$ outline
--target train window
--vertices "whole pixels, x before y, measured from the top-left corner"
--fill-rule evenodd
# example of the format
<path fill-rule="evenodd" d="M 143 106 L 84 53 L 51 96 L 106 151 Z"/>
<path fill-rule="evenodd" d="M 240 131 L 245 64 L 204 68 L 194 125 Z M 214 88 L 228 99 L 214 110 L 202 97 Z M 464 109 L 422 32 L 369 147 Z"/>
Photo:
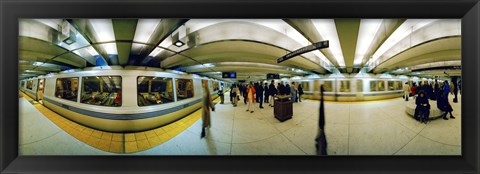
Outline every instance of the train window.
<path fill-rule="evenodd" d="M 340 87 L 339 91 L 340 90 L 339 92 L 351 92 L 350 87 L 350 81 L 348 80 L 342 80 L 338 81 L 340 82 Z"/>
<path fill-rule="evenodd" d="M 378 91 L 385 91 L 385 85 L 384 81 L 377 81 L 378 85 L 377 84 L 378 88 Z"/>
<path fill-rule="evenodd" d="M 403 90 L 403 85 L 402 81 L 395 81 L 394 86 L 396 91 L 397 90 Z"/>
<path fill-rule="evenodd" d="M 388 90 L 391 91 L 395 90 L 394 85 L 394 81 L 388 81 Z"/>
<path fill-rule="evenodd" d="M 138 94 L 137 98 L 138 106 L 145 106 L 162 104 L 167 103 L 174 102 L 173 89 L 173 82 L 172 78 L 156 77 L 150 77 L 142 76 L 137 78 L 137 94 Z"/>
<path fill-rule="evenodd" d="M 357 92 L 363 92 L 363 80 L 357 80 L 357 86 L 356 89 L 357 87 Z"/>
<path fill-rule="evenodd" d="M 21 81 L 21 87 L 24 88 L 25 86 L 25 81 Z"/>
<path fill-rule="evenodd" d="M 189 79 L 176 79 L 177 100 L 181 100 L 191 98 L 194 96 L 193 80 Z"/>
<path fill-rule="evenodd" d="M 324 81 L 323 84 L 325 92 L 332 92 L 333 90 L 333 81 Z"/>
<path fill-rule="evenodd" d="M 320 84 L 321 86 L 320 80 L 314 80 L 314 91 L 319 91 L 320 93 Z"/>
<path fill-rule="evenodd" d="M 215 91 L 219 90 L 219 83 L 216 81 L 211 82 L 213 83 L 212 87 L 213 85 L 213 90 Z"/>
<path fill-rule="evenodd" d="M 402 85 L 401 81 L 388 81 L 388 89 L 389 91 L 398 90 L 402 90 Z"/>
<path fill-rule="evenodd" d="M 122 102 L 121 94 L 122 92 L 121 88 L 122 82 L 121 84 L 122 78 L 119 76 L 91 76 L 87 77 L 82 77 L 82 84 L 81 103 L 104 106 L 110 106 L 117 107 L 121 106 Z"/>
<path fill-rule="evenodd" d="M 370 81 L 370 90 L 371 92 L 376 91 L 378 91 L 377 84 L 378 84 L 377 81 Z"/>
<path fill-rule="evenodd" d="M 33 82 L 32 80 L 28 80 L 27 83 L 27 84 L 26 88 L 32 90 Z"/>
<path fill-rule="evenodd" d="M 78 77 L 74 77 L 76 78 L 58 78 L 56 81 L 55 96 L 58 98 L 64 99 L 77 102 L 78 86 Z"/>
<path fill-rule="evenodd" d="M 309 82 L 301 82 L 303 91 L 310 91 L 309 86 Z"/>

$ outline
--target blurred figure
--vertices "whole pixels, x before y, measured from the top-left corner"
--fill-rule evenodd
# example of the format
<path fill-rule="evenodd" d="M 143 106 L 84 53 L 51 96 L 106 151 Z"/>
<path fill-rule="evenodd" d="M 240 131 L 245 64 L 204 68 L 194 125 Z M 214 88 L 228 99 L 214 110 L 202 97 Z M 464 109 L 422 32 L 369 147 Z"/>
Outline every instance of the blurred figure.
<path fill-rule="evenodd" d="M 462 91 L 461 93 L 462 89 L 462 81 L 461 80 L 459 81 L 457 87 L 458 85 L 458 89 L 461 96 L 462 95 Z"/>
<path fill-rule="evenodd" d="M 443 119 L 446 120 L 448 120 L 448 118 L 446 117 L 448 113 L 450 114 L 450 118 L 452 119 L 456 119 L 455 118 L 452 113 L 453 109 L 449 103 L 448 98 L 445 96 L 449 94 L 444 92 L 444 91 L 441 90 L 438 92 L 439 96 L 437 98 L 437 108 L 446 113 L 443 115 Z"/>
<path fill-rule="evenodd" d="M 236 84 L 235 86 L 234 84 L 233 90 L 232 88 L 233 92 L 233 106 L 236 107 L 239 99 L 240 93 L 239 89 Z"/>
<path fill-rule="evenodd" d="M 236 98 L 236 94 L 233 94 L 234 92 L 233 88 L 234 89 L 235 88 L 235 84 L 232 84 L 230 88 L 230 101 L 232 104 L 233 105 L 234 104 L 233 99 L 234 95 Z"/>
<path fill-rule="evenodd" d="M 202 85 L 204 90 L 203 97 L 202 116 L 202 127 L 201 138 L 205 137 L 205 128 L 210 128 L 211 124 L 210 113 L 210 109 L 215 112 L 215 108 L 212 102 L 210 97 L 210 93 L 208 87 L 208 83 L 203 82 Z"/>
<path fill-rule="evenodd" d="M 297 102 L 297 89 L 295 87 L 295 82 L 292 82 L 292 84 L 289 91 L 292 97 L 292 101 L 295 102 Z"/>
<path fill-rule="evenodd" d="M 268 84 L 266 83 L 264 83 L 264 103 L 269 103 L 269 91 Z"/>
<path fill-rule="evenodd" d="M 448 101 L 448 96 L 450 92 L 450 86 L 448 82 L 448 80 L 446 80 L 444 81 L 443 92 L 444 94 L 447 101 Z"/>
<path fill-rule="evenodd" d="M 254 86 L 255 91 L 257 91 L 256 95 L 255 98 L 256 96 L 255 100 L 258 104 L 259 100 L 259 96 L 258 94 L 259 88 L 259 86 L 257 82 L 256 82 L 253 84 Z"/>
<path fill-rule="evenodd" d="M 458 86 L 457 77 L 453 77 L 452 79 L 452 83 L 451 84 L 453 85 L 451 85 L 453 92 L 454 97 L 453 102 L 456 103 L 458 102 L 458 97 L 457 99 L 458 91 Z"/>
<path fill-rule="evenodd" d="M 304 95 L 302 84 L 299 84 L 298 87 L 298 98 L 299 102 L 303 102 L 301 100 L 303 93 Z"/>
<path fill-rule="evenodd" d="M 321 85 L 320 88 L 320 93 L 321 97 L 320 102 L 319 121 L 319 127 L 317 133 L 317 137 L 315 138 L 316 146 L 316 154 L 319 155 L 328 155 L 327 152 L 327 142 L 325 133 L 324 129 L 325 121 L 324 102 L 324 94 L 323 96 L 324 90 L 323 85 Z"/>
<path fill-rule="evenodd" d="M 420 91 L 417 98 L 416 99 L 415 104 L 416 102 L 416 107 L 414 117 L 415 119 L 420 121 L 422 123 L 427 123 L 429 118 L 430 106 L 428 99 L 426 96 L 424 91 Z"/>
<path fill-rule="evenodd" d="M 217 93 L 220 97 L 221 100 L 220 104 L 224 104 L 224 97 L 223 86 L 219 86 L 221 87 L 219 88 Z"/>
<path fill-rule="evenodd" d="M 274 105 L 274 98 L 277 93 L 277 89 L 276 89 L 274 84 L 274 80 L 271 80 L 271 84 L 269 86 L 269 94 L 271 103 L 269 103 L 269 106 L 273 107 Z"/>
<path fill-rule="evenodd" d="M 411 96 L 415 99 L 416 98 L 415 94 L 416 96 L 416 88 L 417 88 L 415 83 L 414 81 L 411 88 L 411 92 L 410 90 L 411 94 Z"/>
<path fill-rule="evenodd" d="M 244 100 L 244 104 L 247 104 L 247 88 L 248 88 L 246 84 L 243 84 L 242 87 L 243 92 L 242 90 Z"/>
<path fill-rule="evenodd" d="M 256 97 L 258 98 L 259 106 L 260 110 L 261 109 L 265 108 L 262 106 L 263 102 L 263 95 L 264 89 L 263 87 L 259 82 L 256 90 Z"/>
<path fill-rule="evenodd" d="M 248 112 L 249 110 L 252 114 L 254 111 L 255 94 L 256 92 L 252 84 L 249 84 L 248 88 L 247 89 L 247 98 L 248 102 L 247 109 L 246 111 Z"/>
<path fill-rule="evenodd" d="M 410 86 L 409 86 L 408 82 L 406 82 L 403 88 L 405 101 L 409 101 L 410 90 Z"/>
<path fill-rule="evenodd" d="M 286 95 L 291 95 L 291 88 L 289 84 L 287 83 L 284 88 L 284 90 L 283 94 Z"/>

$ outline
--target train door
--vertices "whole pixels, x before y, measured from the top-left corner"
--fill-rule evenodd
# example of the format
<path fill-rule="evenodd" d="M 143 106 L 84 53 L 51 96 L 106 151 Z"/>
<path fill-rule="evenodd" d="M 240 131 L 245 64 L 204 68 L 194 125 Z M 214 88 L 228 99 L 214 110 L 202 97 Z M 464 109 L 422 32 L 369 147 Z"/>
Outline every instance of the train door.
<path fill-rule="evenodd" d="M 45 79 L 43 78 L 41 79 L 39 79 L 37 91 L 37 99 L 38 99 L 37 101 L 42 104 L 43 104 L 43 100 L 44 86 Z"/>

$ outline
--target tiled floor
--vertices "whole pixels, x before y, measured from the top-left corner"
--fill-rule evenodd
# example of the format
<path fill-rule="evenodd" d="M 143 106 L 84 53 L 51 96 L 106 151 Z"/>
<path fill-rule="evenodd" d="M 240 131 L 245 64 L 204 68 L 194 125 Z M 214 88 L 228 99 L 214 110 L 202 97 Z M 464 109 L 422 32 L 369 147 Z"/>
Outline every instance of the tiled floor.
<path fill-rule="evenodd" d="M 133 134 L 126 134 L 122 137 L 88 130 L 77 131 L 80 136 L 85 132 L 89 138 L 84 141 L 74 138 L 65 125 L 73 130 L 79 129 L 77 125 L 73 123 L 51 122 L 29 103 L 24 98 L 20 98 L 20 130 L 20 154 L 27 155 L 33 155 L 80 154 L 84 155 L 115 154 L 122 150 L 129 155 L 311 155 L 315 154 L 314 140 L 317 131 L 318 123 L 319 101 L 309 100 L 299 103 L 294 103 L 293 118 L 284 122 L 280 122 L 273 117 L 273 108 L 264 103 L 265 109 L 259 109 L 257 104 L 254 113 L 246 112 L 246 105 L 240 102 L 238 107 L 234 107 L 229 103 L 227 94 L 225 104 L 216 104 L 216 111 L 212 113 L 212 126 L 207 132 L 207 138 L 200 139 L 201 126 L 200 110 L 173 124 L 151 131 Z M 461 118 L 460 103 L 453 103 L 450 95 L 450 102 L 454 110 L 455 119 L 448 120 L 438 119 L 425 124 L 419 123 L 405 112 L 406 102 L 400 98 L 379 101 L 365 102 L 325 102 L 326 121 L 325 130 L 327 138 L 329 155 L 461 155 Z M 104 142 L 111 139 L 108 152 L 98 149 L 106 149 Z M 113 143 L 121 141 L 125 142 L 124 149 Z M 39 104 L 33 104 L 37 108 L 41 108 Z M 91 138 L 94 143 L 88 143 Z M 183 132 L 181 127 L 187 128 Z"/>

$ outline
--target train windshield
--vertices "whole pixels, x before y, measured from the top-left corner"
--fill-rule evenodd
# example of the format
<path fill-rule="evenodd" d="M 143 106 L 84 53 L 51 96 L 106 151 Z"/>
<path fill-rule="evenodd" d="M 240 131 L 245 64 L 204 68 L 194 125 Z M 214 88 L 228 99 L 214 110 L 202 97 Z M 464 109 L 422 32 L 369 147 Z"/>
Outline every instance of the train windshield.
<path fill-rule="evenodd" d="M 173 82 L 172 78 L 154 77 L 141 76 L 137 78 L 137 98 L 138 106 L 145 106 L 162 104 L 167 103 L 174 102 L 173 89 Z"/>
<path fill-rule="evenodd" d="M 82 77 L 82 88 L 81 103 L 89 104 L 94 105 L 106 106 L 119 107 L 122 103 L 122 99 L 121 95 L 122 91 L 121 84 L 122 78 L 119 76 L 92 76 L 88 77 Z"/>

